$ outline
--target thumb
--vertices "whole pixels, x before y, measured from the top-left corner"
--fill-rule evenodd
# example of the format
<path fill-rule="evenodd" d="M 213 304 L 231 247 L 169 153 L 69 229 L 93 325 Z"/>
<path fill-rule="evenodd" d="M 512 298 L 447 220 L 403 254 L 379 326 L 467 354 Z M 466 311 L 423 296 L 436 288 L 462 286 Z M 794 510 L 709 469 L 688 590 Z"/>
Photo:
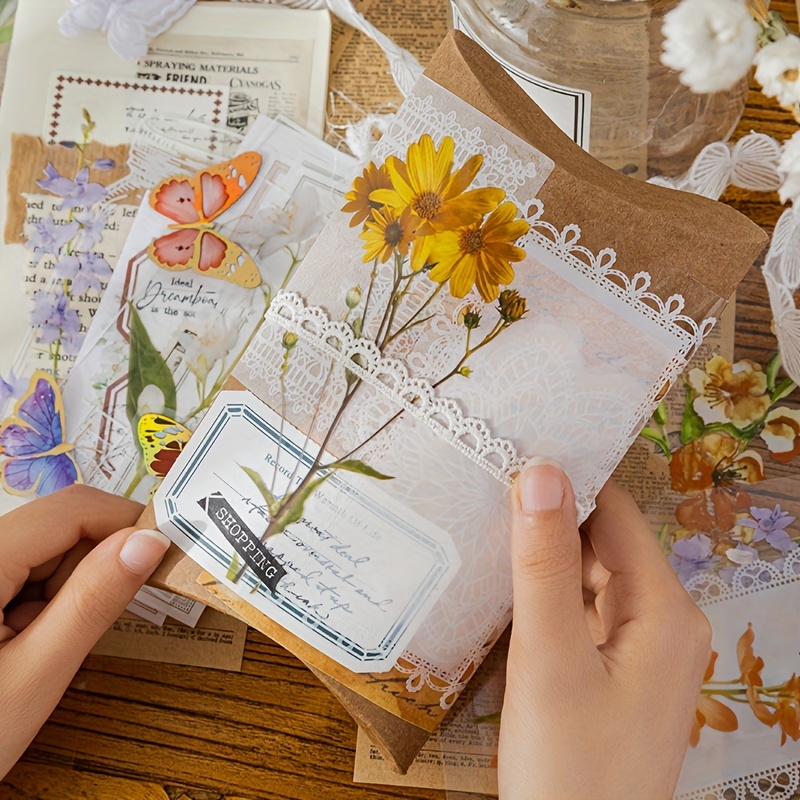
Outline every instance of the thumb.
<path fill-rule="evenodd" d="M 0 673 L 3 677 L 0 698 L 5 718 L 19 720 L 19 727 L 14 733 L 15 744 L 24 748 L 55 707 L 86 656 L 97 641 L 119 616 L 164 556 L 169 545 L 169 538 L 156 531 L 127 529 L 113 535 L 99 544 L 82 560 L 51 602 L 29 626 L 0 650 Z"/>
<path fill-rule="evenodd" d="M 514 615 L 512 633 L 513 643 L 541 659 L 548 651 L 563 664 L 559 642 L 571 649 L 575 648 L 581 636 L 588 636 L 583 603 L 581 548 L 573 490 L 567 477 L 556 463 L 543 458 L 528 461 L 517 479 L 511 494 L 511 545 Z"/>

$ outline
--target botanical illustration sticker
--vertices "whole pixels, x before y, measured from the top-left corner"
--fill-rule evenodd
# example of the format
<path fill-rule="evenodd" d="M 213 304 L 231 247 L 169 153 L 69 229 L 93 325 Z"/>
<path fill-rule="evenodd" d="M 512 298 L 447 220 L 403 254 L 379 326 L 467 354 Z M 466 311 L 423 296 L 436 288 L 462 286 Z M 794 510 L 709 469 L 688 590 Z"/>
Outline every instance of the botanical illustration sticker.
<path fill-rule="evenodd" d="M 785 465 L 800 455 L 800 411 L 781 403 L 796 387 L 791 378 L 779 378 L 780 358 L 777 354 L 764 366 L 747 359 L 732 363 L 717 354 L 702 367 L 687 371 L 684 381 L 685 402 L 678 430 L 669 428 L 666 403 L 662 403 L 641 435 L 653 442 L 668 465 L 671 487 L 680 497 L 675 507 L 675 524 L 664 524 L 659 536 L 681 581 L 687 583 L 697 574 L 711 569 L 729 582 L 738 567 L 759 559 L 776 562 L 796 547 L 800 534 L 790 534 L 787 529 L 795 518 L 781 510 L 780 504 L 762 508 L 747 489 L 764 481 L 767 471 L 759 449 L 767 449 L 772 460 Z"/>
<path fill-rule="evenodd" d="M 765 664 L 764 659 L 755 655 L 754 647 L 755 635 L 751 622 L 737 642 L 736 651 L 740 672 L 739 676 L 731 676 L 726 680 L 715 676 L 715 666 L 718 656 L 718 652 L 713 652 L 704 677 L 690 741 L 692 748 L 698 745 L 701 729 L 705 726 L 721 732 L 732 732 L 739 728 L 738 713 L 750 712 L 761 723 L 771 728 L 777 726 L 780 731 L 780 747 L 784 746 L 789 738 L 795 742 L 800 740 L 800 678 L 794 673 L 784 681 L 774 685 L 764 685 L 762 674 Z"/>
<path fill-rule="evenodd" d="M 204 158 L 185 157 L 185 175 L 161 171 L 137 211 L 136 218 L 75 367 L 64 389 L 69 434 L 76 441 L 76 459 L 88 483 L 145 502 L 184 448 L 194 428 L 212 404 L 253 335 L 278 288 L 299 265 L 324 220 L 341 201 L 345 186 L 340 170 L 349 172 L 352 160 L 293 127 L 260 117 L 238 155 L 218 163 L 203 164 Z"/>
<path fill-rule="evenodd" d="M 59 142 L 61 147 L 77 151 L 78 157 L 75 174 L 71 177 L 59 173 L 52 163 L 47 163 L 37 184 L 44 192 L 61 199 L 56 212 L 49 211 L 32 223 L 25 244 L 30 256 L 31 268 L 49 272 L 49 282 L 36 288 L 31 297 L 30 321 L 37 347 L 46 348 L 49 357 L 46 370 L 37 370 L 29 376 L 17 376 L 11 370 L 7 380 L 0 377 L 0 411 L 15 399 L 14 412 L 0 424 L 0 451 L 3 489 L 12 494 L 43 496 L 82 480 L 71 451 L 75 448 L 65 441 L 66 427 L 64 407 L 59 386 L 81 346 L 87 330 L 78 309 L 81 304 L 101 294 L 111 274 L 111 267 L 99 248 L 109 215 L 103 206 L 108 194 L 107 189 L 93 178 L 114 168 L 114 162 L 106 158 L 89 160 L 86 154 L 96 125 L 90 113 L 84 108 L 80 139 Z"/>

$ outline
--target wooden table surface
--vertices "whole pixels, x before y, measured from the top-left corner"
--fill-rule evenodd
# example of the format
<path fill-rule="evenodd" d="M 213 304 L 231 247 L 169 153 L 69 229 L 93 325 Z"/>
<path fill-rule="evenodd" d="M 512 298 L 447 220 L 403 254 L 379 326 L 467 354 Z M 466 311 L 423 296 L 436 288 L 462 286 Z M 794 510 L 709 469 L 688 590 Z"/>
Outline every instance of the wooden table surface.
<path fill-rule="evenodd" d="M 356 726 L 338 703 L 295 658 L 254 630 L 249 631 L 241 674 L 97 656 L 89 657 L 68 692 L 25 756 L 0 787 L 0 800 L 307 800 L 377 800 L 383 798 L 445 799 L 445 792 L 352 784 Z M 752 269 L 738 293 L 736 357 L 765 362 L 777 346 L 771 334 L 767 295 L 758 269 Z M 783 140 L 798 129 L 788 114 L 753 90 L 735 139 L 753 129 Z M 782 210 L 777 196 L 732 190 L 723 198 L 770 232 Z M 786 1 L 772 4 L 795 26 L 797 19 L 794 6 Z M 444 0 L 429 0 L 439 5 L 444 20 Z M 398 37 L 406 47 L 414 43 Z"/>

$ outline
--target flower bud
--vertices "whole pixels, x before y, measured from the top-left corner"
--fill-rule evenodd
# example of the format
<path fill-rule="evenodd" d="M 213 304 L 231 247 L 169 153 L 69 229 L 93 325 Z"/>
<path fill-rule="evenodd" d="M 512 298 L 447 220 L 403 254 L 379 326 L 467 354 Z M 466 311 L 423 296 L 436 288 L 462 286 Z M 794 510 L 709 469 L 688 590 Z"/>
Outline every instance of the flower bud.
<path fill-rule="evenodd" d="M 353 286 L 347 293 L 345 299 L 346 304 L 349 309 L 353 310 L 360 304 L 362 297 L 362 290 L 360 286 Z"/>
<path fill-rule="evenodd" d="M 458 374 L 466 378 L 469 378 L 473 371 L 472 369 L 467 366 L 463 366 L 458 370 Z"/>
<path fill-rule="evenodd" d="M 511 324 L 518 321 L 524 317 L 528 310 L 526 299 L 520 295 L 518 291 L 513 289 L 505 289 L 499 295 L 497 308 L 501 318 L 506 324 Z"/>
<path fill-rule="evenodd" d="M 298 336 L 294 333 L 290 332 L 286 332 L 283 337 L 282 344 L 285 350 L 289 351 L 293 349 L 296 345 L 298 340 Z"/>
<path fill-rule="evenodd" d="M 113 169 L 115 166 L 115 161 L 111 159 L 107 158 L 101 158 L 94 161 L 93 166 L 96 169 L 102 171 L 107 171 Z"/>
<path fill-rule="evenodd" d="M 464 314 L 462 322 L 465 327 L 470 330 L 477 328 L 479 326 L 481 319 L 480 314 L 470 306 Z"/>

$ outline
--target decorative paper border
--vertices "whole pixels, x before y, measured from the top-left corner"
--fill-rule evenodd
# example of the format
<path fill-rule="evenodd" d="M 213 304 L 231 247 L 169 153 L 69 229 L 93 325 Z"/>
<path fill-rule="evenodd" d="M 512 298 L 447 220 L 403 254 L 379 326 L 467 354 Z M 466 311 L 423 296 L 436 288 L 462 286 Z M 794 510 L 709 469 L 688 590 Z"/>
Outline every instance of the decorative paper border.
<path fill-rule="evenodd" d="M 96 87 L 117 90 L 124 90 L 149 91 L 166 95 L 175 94 L 217 98 L 214 102 L 215 110 L 211 121 L 211 125 L 219 125 L 224 116 L 223 101 L 224 91 L 217 87 L 178 86 L 165 83 L 149 82 L 137 80 L 125 80 L 103 79 L 73 75 L 65 75 L 59 74 L 56 79 L 55 88 L 55 99 L 48 123 L 49 135 L 49 143 L 54 145 L 58 130 L 61 102 L 66 84 L 77 84 L 81 86 Z"/>

